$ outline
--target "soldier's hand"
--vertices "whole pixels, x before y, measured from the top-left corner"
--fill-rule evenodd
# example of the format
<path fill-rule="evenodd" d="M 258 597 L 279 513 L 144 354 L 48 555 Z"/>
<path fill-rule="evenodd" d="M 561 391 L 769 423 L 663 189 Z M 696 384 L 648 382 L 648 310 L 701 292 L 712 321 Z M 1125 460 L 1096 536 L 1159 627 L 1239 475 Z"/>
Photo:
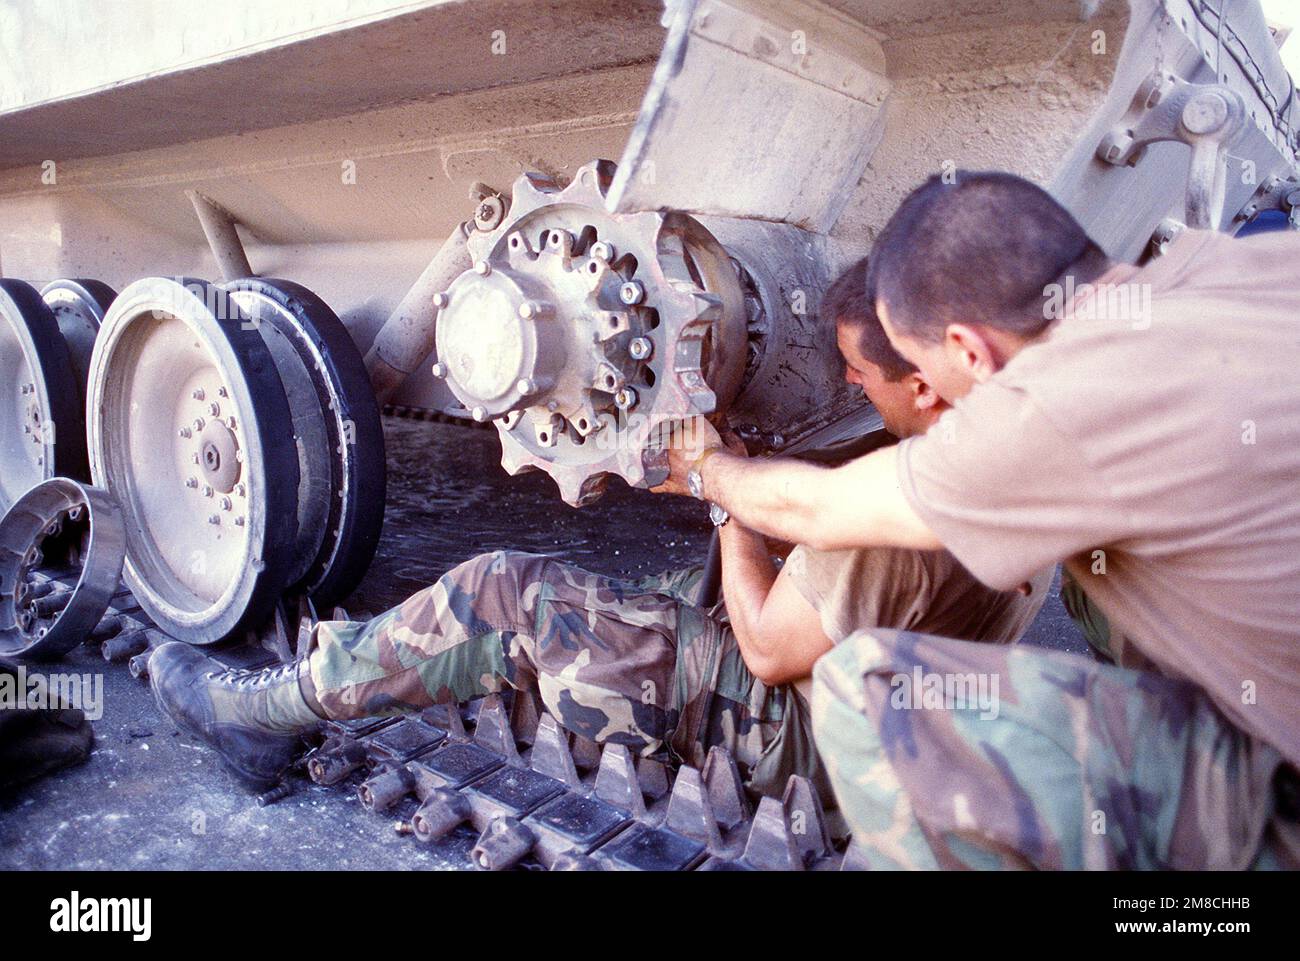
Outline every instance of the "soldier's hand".
<path fill-rule="evenodd" d="M 667 493 L 690 496 L 686 476 L 697 459 L 705 450 L 715 447 L 724 446 L 723 439 L 711 423 L 703 417 L 696 417 L 683 423 L 674 432 L 667 450 L 669 469 L 669 475 L 665 482 L 651 489 L 657 493 Z"/>

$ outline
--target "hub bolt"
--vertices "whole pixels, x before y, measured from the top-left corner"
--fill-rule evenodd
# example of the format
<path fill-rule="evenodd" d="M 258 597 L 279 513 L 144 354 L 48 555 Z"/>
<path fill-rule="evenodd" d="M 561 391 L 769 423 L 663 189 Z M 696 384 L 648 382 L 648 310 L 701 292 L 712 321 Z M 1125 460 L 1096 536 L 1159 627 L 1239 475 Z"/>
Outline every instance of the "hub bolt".
<path fill-rule="evenodd" d="M 434 376 L 441 379 L 446 377 L 448 373 L 448 368 L 443 362 L 436 362 L 431 369 Z"/>
<path fill-rule="evenodd" d="M 228 511 L 232 510 L 232 500 L 228 497 L 223 497 L 221 500 L 221 506 L 223 510 Z"/>
<path fill-rule="evenodd" d="M 193 477 L 189 477 L 186 481 L 186 487 L 192 489 L 196 489 L 199 487 L 197 478 Z"/>
<path fill-rule="evenodd" d="M 520 304 L 518 311 L 520 317 L 524 319 L 535 319 L 550 314 L 553 310 L 552 305 L 545 302 L 533 300 L 529 300 Z"/>
<path fill-rule="evenodd" d="M 591 246 L 589 253 L 592 258 L 596 260 L 607 262 L 611 261 L 614 256 L 614 248 L 608 242 L 598 241 Z"/>
<path fill-rule="evenodd" d="M 442 309 L 448 306 L 449 302 L 449 295 L 445 292 L 439 292 L 434 294 L 432 301 L 433 305 L 438 309 Z"/>
<path fill-rule="evenodd" d="M 184 439 L 188 439 L 192 436 L 192 432 L 190 428 L 186 427 L 181 427 L 178 432 L 178 436 Z"/>
<path fill-rule="evenodd" d="M 638 396 L 636 390 L 631 387 L 622 387 L 614 396 L 614 402 L 619 409 L 626 411 L 633 409 L 636 405 L 638 401 Z"/>
<path fill-rule="evenodd" d="M 483 422 L 487 420 L 487 410 L 482 406 L 476 406 L 472 409 L 471 414 L 472 418 L 477 422 Z"/>
<path fill-rule="evenodd" d="M 208 519 L 208 523 L 212 525 L 220 525 L 220 516 L 217 514 L 211 514 Z"/>
<path fill-rule="evenodd" d="M 637 337 L 632 339 L 629 345 L 629 354 L 633 359 L 641 361 L 649 359 L 653 352 L 653 343 L 649 338 L 643 337 Z"/>
<path fill-rule="evenodd" d="M 228 397 L 228 392 L 224 386 L 217 389 L 219 390 L 217 391 L 219 398 L 224 398 Z"/>
<path fill-rule="evenodd" d="M 204 496 L 209 498 L 214 496 L 214 489 L 209 485 L 204 485 L 202 492 Z"/>
<path fill-rule="evenodd" d="M 192 398 L 197 401 L 203 401 L 205 398 L 205 391 L 201 388 L 200 388 L 193 391 Z"/>
<path fill-rule="evenodd" d="M 475 272 L 480 275 L 485 277 L 491 274 L 491 265 L 485 260 L 481 260 L 475 263 L 474 268 Z"/>
<path fill-rule="evenodd" d="M 195 431 L 202 432 L 205 426 L 205 421 L 201 418 L 197 418 L 194 422 L 193 426 Z"/>
<path fill-rule="evenodd" d="M 524 378 L 519 380 L 516 386 L 517 392 L 522 395 L 527 396 L 536 393 L 537 389 L 537 385 L 535 381 L 530 378 Z"/>
<path fill-rule="evenodd" d="M 220 406 L 215 401 L 209 405 L 208 412 L 214 418 L 218 418 L 220 415 Z"/>
<path fill-rule="evenodd" d="M 245 526 L 245 518 L 241 516 L 234 519 L 234 526 L 241 527 Z"/>
<path fill-rule="evenodd" d="M 624 283 L 620 288 L 620 298 L 623 303 L 629 305 L 634 305 L 639 304 L 643 301 L 645 293 L 643 285 L 639 281 L 631 280 Z"/>

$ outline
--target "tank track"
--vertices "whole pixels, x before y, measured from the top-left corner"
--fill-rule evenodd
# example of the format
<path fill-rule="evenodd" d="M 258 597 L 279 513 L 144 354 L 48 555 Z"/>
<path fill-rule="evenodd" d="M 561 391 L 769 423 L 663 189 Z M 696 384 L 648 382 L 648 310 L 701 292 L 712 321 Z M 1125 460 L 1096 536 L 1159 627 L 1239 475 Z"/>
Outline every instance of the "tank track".
<path fill-rule="evenodd" d="M 441 704 L 411 716 L 322 723 L 310 741 L 314 744 L 284 782 L 256 799 L 263 806 L 293 794 L 307 777 L 317 785 L 355 791 L 364 807 L 428 850 L 432 864 L 491 870 L 838 870 L 862 866 L 853 849 L 834 844 L 820 797 L 810 780 L 792 775 L 781 799 L 763 798 L 755 810 L 744 792 L 734 757 L 713 747 L 702 770 L 650 758 L 634 758 L 623 745 L 597 743 L 567 732 L 530 697 L 510 692 L 483 697 L 453 709 Z M 126 663 L 133 676 L 145 681 L 151 648 L 174 639 L 156 626 L 123 585 L 85 644 L 99 648 L 108 663 Z M 280 662 L 272 643 L 248 641 L 210 652 L 217 661 L 231 668 L 262 668 Z M 31 585 L 55 606 L 76 585 L 76 574 L 42 570 L 31 573 Z"/>

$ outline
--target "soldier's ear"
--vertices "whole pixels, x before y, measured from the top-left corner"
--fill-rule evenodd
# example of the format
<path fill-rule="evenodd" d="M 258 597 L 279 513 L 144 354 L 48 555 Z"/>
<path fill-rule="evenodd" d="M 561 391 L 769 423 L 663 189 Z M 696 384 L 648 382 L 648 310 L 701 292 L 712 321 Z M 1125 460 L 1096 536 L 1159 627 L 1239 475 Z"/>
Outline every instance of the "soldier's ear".
<path fill-rule="evenodd" d="M 906 376 L 905 382 L 911 394 L 914 406 L 919 411 L 926 411 L 931 409 L 941 402 L 941 398 L 929 383 L 917 370 Z"/>

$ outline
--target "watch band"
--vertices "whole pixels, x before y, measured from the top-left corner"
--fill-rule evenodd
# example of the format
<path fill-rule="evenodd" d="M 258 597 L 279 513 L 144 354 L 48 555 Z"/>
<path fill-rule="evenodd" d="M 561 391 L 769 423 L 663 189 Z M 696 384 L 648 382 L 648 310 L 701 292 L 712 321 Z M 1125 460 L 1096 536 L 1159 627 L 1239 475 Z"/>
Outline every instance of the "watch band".
<path fill-rule="evenodd" d="M 706 460 L 712 455 L 725 448 L 716 445 L 701 452 L 692 464 L 688 471 L 687 477 L 689 490 L 697 499 L 704 500 L 703 491 L 703 485 L 702 468 Z"/>

